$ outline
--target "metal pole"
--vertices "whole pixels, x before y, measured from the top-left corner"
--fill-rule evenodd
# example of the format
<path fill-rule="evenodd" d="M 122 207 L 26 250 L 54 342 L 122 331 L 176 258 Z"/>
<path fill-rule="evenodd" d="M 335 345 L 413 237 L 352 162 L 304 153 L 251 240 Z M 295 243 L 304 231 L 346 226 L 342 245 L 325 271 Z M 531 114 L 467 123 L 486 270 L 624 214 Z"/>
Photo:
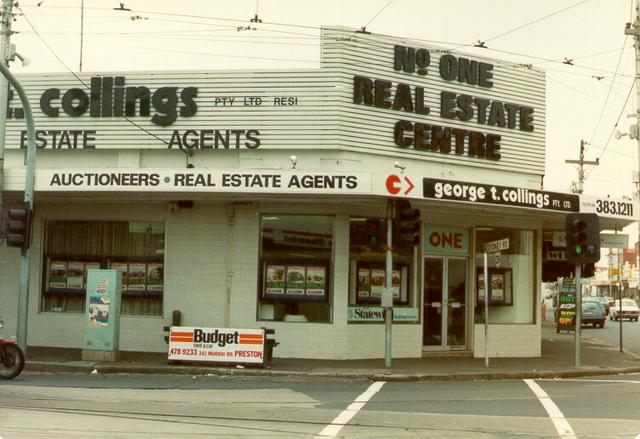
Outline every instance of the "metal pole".
<path fill-rule="evenodd" d="M 484 340 L 485 362 L 485 367 L 489 367 L 489 355 L 488 348 L 489 344 L 488 339 L 489 339 L 488 328 L 489 306 L 488 307 L 489 297 L 489 289 L 488 266 L 488 254 L 485 250 L 484 255 L 484 319 Z"/>
<path fill-rule="evenodd" d="M 392 232 L 393 204 L 389 200 L 387 208 L 387 235 L 386 268 L 385 272 L 386 280 L 386 294 L 392 294 L 392 241 Z M 386 306 L 389 304 L 385 304 L 384 308 L 385 322 L 385 368 L 392 368 L 392 323 L 393 311 L 392 306 Z"/>
<path fill-rule="evenodd" d="M 8 80 L 2 75 L 0 75 L 0 211 L 2 210 L 3 202 L 4 180 L 4 161 L 5 139 L 6 124 L 8 104 Z M 10 42 L 12 19 L 12 12 L 13 0 L 2 0 L 2 6 L 0 48 L 0 61 L 3 65 L 8 66 L 8 61 L 7 56 L 11 51 L 10 46 Z"/>
<path fill-rule="evenodd" d="M 638 173 L 635 178 L 637 198 L 640 200 L 640 4 L 639 0 L 635 0 L 635 11 L 636 13 L 634 22 L 626 27 L 624 33 L 627 35 L 633 35 L 635 40 L 634 45 L 635 50 L 636 72 L 635 82 L 636 88 L 636 110 L 635 114 L 636 120 L 635 129 L 637 145 L 637 149 L 638 153 L 637 158 L 638 162 L 637 171 Z M 638 225 L 638 244 L 640 245 L 640 222 Z M 638 288 L 640 288 L 640 278 L 638 282 L 639 283 Z M 640 256 L 638 256 L 639 263 L 640 265 Z M 640 254 L 640 247 L 638 252 Z"/>
<path fill-rule="evenodd" d="M 580 367 L 580 349 L 581 327 L 581 304 L 582 300 L 581 298 L 582 294 L 580 280 L 581 282 L 581 264 L 577 263 L 575 266 L 575 280 L 576 290 L 575 294 L 576 300 L 575 299 L 576 305 L 575 332 L 575 367 Z"/>
<path fill-rule="evenodd" d="M 0 73 L 7 78 L 19 95 L 24 111 L 27 130 L 26 172 L 25 181 L 24 201 L 33 208 L 36 152 L 35 137 L 35 129 L 31 107 L 26 94 L 22 86 L 11 73 L 4 63 L 0 62 Z M 30 246 L 22 254 L 20 262 L 18 301 L 18 309 L 17 342 L 26 353 L 27 339 L 28 302 L 29 288 L 30 259 L 31 251 Z"/>
<path fill-rule="evenodd" d="M 619 300 L 619 310 L 618 314 L 619 322 L 619 348 L 620 352 L 623 352 L 623 328 L 622 321 L 623 323 L 622 314 L 622 288 L 620 264 L 620 249 L 618 249 L 617 254 L 618 278 Z"/>

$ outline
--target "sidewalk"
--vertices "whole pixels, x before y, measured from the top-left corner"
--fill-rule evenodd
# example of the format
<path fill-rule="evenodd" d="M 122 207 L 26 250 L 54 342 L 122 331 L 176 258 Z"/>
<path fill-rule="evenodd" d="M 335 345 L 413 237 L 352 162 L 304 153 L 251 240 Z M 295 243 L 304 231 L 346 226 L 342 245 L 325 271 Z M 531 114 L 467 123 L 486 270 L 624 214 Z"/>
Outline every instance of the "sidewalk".
<path fill-rule="evenodd" d="M 640 373 L 640 355 L 619 352 L 616 346 L 596 344 L 585 333 L 581 345 L 581 366 L 575 368 L 574 333 L 556 333 L 552 322 L 543 322 L 542 356 L 538 358 L 490 358 L 490 367 L 485 367 L 483 358 L 452 356 L 431 357 L 418 359 L 393 359 L 391 369 L 385 368 L 385 359 L 365 360 L 315 360 L 274 358 L 270 367 L 245 367 L 214 365 L 167 364 L 166 355 L 150 354 L 139 359 L 115 362 L 99 362 L 81 361 L 71 358 L 58 358 L 28 354 L 25 372 L 56 373 L 90 373 L 111 374 L 118 373 L 258 376 L 285 377 L 322 377 L 398 381 L 427 380 L 476 380 L 567 377 L 629 373 Z"/>

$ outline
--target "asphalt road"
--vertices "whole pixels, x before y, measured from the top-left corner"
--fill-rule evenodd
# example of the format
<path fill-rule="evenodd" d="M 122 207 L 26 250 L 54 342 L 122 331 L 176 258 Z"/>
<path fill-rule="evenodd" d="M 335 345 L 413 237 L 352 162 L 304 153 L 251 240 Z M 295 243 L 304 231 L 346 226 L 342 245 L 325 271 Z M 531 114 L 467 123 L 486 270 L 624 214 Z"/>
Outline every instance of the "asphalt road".
<path fill-rule="evenodd" d="M 454 382 L 375 382 L 352 380 L 294 380 L 205 376 L 107 375 L 59 375 L 25 374 L 12 381 L 0 383 L 0 434 L 1 438 L 62 437 L 388 437 L 589 437 L 640 437 L 640 375 L 568 380 L 533 380 Z"/>
<path fill-rule="evenodd" d="M 583 326 L 581 334 L 584 339 L 589 339 L 594 342 L 615 348 L 619 348 L 620 344 L 620 321 L 612 321 L 607 318 L 604 329 L 591 326 Z M 640 322 L 622 320 L 622 344 L 624 352 L 632 353 L 640 356 Z M 551 300 L 546 300 L 547 305 L 546 314 L 547 321 L 553 322 L 553 314 Z"/>

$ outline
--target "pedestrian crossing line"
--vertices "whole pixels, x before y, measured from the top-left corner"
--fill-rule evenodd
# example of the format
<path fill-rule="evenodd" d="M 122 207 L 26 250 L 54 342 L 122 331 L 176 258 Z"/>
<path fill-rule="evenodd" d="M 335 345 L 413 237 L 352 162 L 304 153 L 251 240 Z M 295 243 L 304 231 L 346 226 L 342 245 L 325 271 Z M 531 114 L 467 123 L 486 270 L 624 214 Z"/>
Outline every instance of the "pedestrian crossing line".
<path fill-rule="evenodd" d="M 336 437 L 340 431 L 364 406 L 382 387 L 386 383 L 383 381 L 377 381 L 372 384 L 365 392 L 360 395 L 328 425 L 315 437 Z"/>
<path fill-rule="evenodd" d="M 575 433 L 561 411 L 544 390 L 532 379 L 524 379 L 524 381 L 535 395 L 547 412 L 558 433 L 561 438 L 576 438 Z"/>
<path fill-rule="evenodd" d="M 600 383 L 609 383 L 618 384 L 623 383 L 636 384 L 640 384 L 640 380 L 629 380 L 609 379 L 611 380 L 603 379 L 579 379 L 563 378 L 559 379 L 555 378 L 549 379 L 538 379 L 538 381 L 554 381 L 559 382 L 557 381 L 570 382 L 582 382 L 589 383 L 587 382 Z"/>

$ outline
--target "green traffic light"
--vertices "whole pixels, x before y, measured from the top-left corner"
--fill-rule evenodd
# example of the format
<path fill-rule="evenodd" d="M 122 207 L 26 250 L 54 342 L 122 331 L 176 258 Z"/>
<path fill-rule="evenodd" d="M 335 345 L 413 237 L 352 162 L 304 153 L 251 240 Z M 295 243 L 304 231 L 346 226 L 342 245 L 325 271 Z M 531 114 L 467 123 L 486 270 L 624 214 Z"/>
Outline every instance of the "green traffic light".
<path fill-rule="evenodd" d="M 579 255 L 583 253 L 583 250 L 581 246 L 576 246 L 575 249 L 575 253 Z"/>

